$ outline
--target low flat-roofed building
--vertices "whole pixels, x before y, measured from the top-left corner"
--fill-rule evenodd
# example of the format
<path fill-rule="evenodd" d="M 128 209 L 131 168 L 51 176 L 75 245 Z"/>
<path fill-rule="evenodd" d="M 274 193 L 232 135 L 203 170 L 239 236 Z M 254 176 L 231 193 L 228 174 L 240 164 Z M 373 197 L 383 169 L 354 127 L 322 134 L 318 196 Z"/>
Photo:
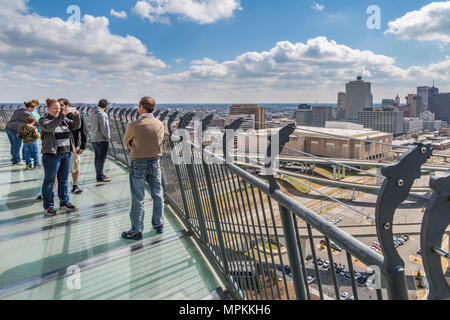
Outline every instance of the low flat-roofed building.
<path fill-rule="evenodd" d="M 367 129 L 356 130 L 348 129 L 321 128 L 313 127 L 298 127 L 295 132 L 291 135 L 290 140 L 286 145 L 289 149 L 285 148 L 282 154 L 287 156 L 306 157 L 300 152 L 304 152 L 324 157 L 333 158 L 372 160 L 384 159 L 390 156 L 393 147 L 374 143 L 366 142 L 360 140 L 367 140 L 391 144 L 393 141 L 393 134 L 389 133 L 384 133 Z M 272 132 L 276 132 L 280 129 L 266 129 L 242 133 L 238 140 L 240 143 L 240 150 L 253 154 L 256 152 L 260 155 L 265 155 L 267 148 L 267 138 Z M 297 152 L 290 149 L 301 151 Z"/>

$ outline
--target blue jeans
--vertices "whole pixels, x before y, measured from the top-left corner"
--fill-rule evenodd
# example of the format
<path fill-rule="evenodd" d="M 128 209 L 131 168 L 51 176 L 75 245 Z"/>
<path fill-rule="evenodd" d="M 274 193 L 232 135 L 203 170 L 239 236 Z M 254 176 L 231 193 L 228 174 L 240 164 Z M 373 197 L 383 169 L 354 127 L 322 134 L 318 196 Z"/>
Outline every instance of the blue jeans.
<path fill-rule="evenodd" d="M 145 190 L 146 184 L 148 184 L 153 202 L 153 211 L 152 224 L 154 228 L 163 226 L 164 222 L 164 218 L 163 214 L 164 210 L 164 198 L 161 175 L 160 160 L 156 159 L 157 160 L 147 160 L 131 161 L 130 166 L 130 186 L 132 198 L 132 203 L 130 215 L 132 226 L 131 233 L 142 233 L 144 229 L 144 206 Z"/>
<path fill-rule="evenodd" d="M 102 181 L 106 179 L 106 177 L 104 174 L 104 165 L 107 159 L 108 154 L 109 150 L 109 142 L 96 142 L 92 143 L 94 149 L 95 155 L 95 161 L 96 177 L 97 181 Z"/>
<path fill-rule="evenodd" d="M 58 179 L 58 195 L 60 202 L 60 206 L 63 207 L 69 203 L 68 188 L 68 179 L 70 170 L 71 158 L 71 153 L 64 153 L 55 155 L 51 154 L 43 154 L 42 159 L 45 174 L 42 189 L 42 193 L 44 204 L 44 209 L 46 210 L 54 207 L 54 194 L 52 189 L 56 176 Z"/>
<path fill-rule="evenodd" d="M 17 164 L 21 162 L 20 151 L 20 150 L 22 146 L 22 140 L 17 137 L 18 132 L 9 128 L 6 128 L 6 132 L 8 136 L 11 146 L 11 154 L 12 158 L 11 160 L 13 164 Z"/>
<path fill-rule="evenodd" d="M 34 159 L 34 166 L 40 165 L 39 164 L 38 145 L 37 141 L 35 141 L 31 143 L 24 143 L 23 148 L 23 152 L 27 167 L 32 165 L 31 157 L 32 158 Z"/>

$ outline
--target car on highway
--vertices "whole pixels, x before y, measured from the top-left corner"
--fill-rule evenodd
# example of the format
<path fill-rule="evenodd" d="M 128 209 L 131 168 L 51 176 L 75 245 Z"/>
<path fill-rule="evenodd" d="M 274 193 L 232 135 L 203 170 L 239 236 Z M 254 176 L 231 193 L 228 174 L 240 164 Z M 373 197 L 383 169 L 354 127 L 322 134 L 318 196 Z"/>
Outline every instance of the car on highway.
<path fill-rule="evenodd" d="M 357 281 L 362 285 L 364 285 L 364 284 L 367 280 L 368 277 L 366 275 L 362 275 Z"/>
<path fill-rule="evenodd" d="M 340 296 L 341 299 L 343 300 L 347 300 L 349 298 L 349 294 L 347 292 L 343 292 Z"/>
<path fill-rule="evenodd" d="M 310 284 L 314 282 L 315 281 L 315 277 L 313 276 L 308 276 L 307 278 L 308 284 Z"/>

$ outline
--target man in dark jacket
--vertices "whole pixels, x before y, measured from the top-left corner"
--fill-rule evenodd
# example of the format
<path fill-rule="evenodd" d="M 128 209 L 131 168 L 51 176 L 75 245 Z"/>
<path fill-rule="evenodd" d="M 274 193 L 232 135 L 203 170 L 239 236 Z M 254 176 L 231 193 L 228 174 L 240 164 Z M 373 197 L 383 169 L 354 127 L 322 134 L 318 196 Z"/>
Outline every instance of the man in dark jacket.
<path fill-rule="evenodd" d="M 79 180 L 81 166 L 80 165 L 80 156 L 85 152 L 87 143 L 87 134 L 88 136 L 87 128 L 85 124 L 84 118 L 80 115 L 81 124 L 81 128 L 76 130 L 71 131 L 74 140 L 75 146 L 75 152 L 72 153 L 72 158 L 71 162 L 70 171 L 72 175 L 73 184 L 72 193 L 76 194 L 80 194 L 84 191 L 78 187 L 78 178 Z M 58 100 L 60 102 L 61 106 L 65 105 L 71 107 L 70 103 L 66 98 L 62 98 Z M 69 112 L 67 119 L 74 120 L 73 114 Z"/>

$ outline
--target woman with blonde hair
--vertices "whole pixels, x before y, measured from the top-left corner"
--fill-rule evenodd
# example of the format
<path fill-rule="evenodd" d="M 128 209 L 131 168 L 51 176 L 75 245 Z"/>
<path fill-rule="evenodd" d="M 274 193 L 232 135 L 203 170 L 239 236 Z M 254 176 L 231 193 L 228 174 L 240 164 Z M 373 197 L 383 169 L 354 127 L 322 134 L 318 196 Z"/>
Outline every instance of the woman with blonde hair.
<path fill-rule="evenodd" d="M 11 118 L 8 122 L 6 126 L 6 132 L 8 136 L 11 146 L 11 161 L 13 165 L 20 165 L 21 163 L 20 151 L 22 146 L 22 140 L 16 136 L 20 129 L 26 125 L 27 120 L 32 114 L 36 109 L 40 105 L 38 100 L 32 100 L 28 102 L 24 102 L 24 108 L 17 109 L 14 113 Z"/>

